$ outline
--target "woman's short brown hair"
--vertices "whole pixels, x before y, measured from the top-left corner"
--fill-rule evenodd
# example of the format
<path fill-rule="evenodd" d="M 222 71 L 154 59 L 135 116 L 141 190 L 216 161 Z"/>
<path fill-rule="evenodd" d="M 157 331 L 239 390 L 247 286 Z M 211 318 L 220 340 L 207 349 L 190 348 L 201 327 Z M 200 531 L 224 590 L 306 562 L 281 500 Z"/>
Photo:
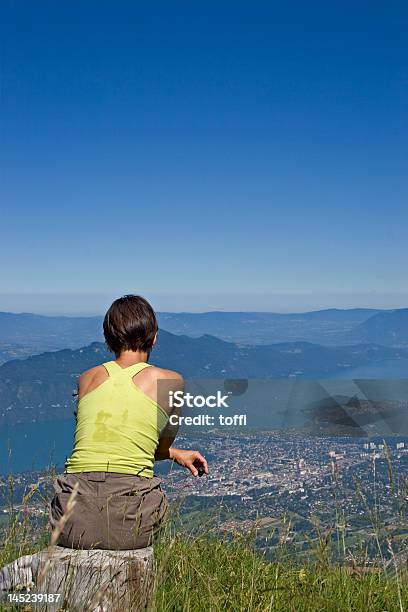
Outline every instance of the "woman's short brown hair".
<path fill-rule="evenodd" d="M 118 357 L 123 350 L 140 351 L 150 353 L 158 328 L 156 317 L 153 309 L 149 303 L 143 297 L 135 295 L 126 295 L 115 300 L 106 313 L 103 324 L 105 340 L 108 347 Z"/>

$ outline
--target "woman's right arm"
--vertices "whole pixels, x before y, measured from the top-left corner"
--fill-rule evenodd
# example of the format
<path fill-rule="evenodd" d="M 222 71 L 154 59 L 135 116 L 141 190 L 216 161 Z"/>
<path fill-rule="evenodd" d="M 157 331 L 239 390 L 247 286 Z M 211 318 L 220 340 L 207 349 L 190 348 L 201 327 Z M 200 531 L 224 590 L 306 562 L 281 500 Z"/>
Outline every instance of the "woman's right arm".
<path fill-rule="evenodd" d="M 201 454 L 201 453 L 195 450 L 186 450 L 182 449 L 170 448 L 169 459 L 173 460 L 179 465 L 186 468 L 190 471 L 192 475 L 196 477 L 203 473 L 202 471 L 203 469 L 205 474 L 208 474 L 208 464 L 205 458 Z"/>

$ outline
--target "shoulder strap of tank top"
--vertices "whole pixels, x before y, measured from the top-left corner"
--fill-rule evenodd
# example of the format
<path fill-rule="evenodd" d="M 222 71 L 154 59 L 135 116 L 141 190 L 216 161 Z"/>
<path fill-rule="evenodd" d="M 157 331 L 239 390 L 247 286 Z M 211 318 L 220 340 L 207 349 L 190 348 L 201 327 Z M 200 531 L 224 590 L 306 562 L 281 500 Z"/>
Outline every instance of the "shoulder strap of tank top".
<path fill-rule="evenodd" d="M 120 366 L 114 361 L 110 361 L 102 364 L 105 368 L 109 375 L 109 377 L 114 377 L 118 372 L 118 368 L 120 368 Z"/>
<path fill-rule="evenodd" d="M 128 378 L 132 378 L 141 371 L 146 368 L 152 365 L 144 362 L 140 362 L 128 367 L 123 368 L 115 361 L 111 361 L 103 364 L 108 373 L 110 377 L 114 377 L 121 376 Z"/>
<path fill-rule="evenodd" d="M 126 368 L 122 369 L 123 375 L 130 379 L 131 379 L 137 374 L 143 370 L 151 366 L 152 365 L 144 362 L 140 362 Z"/>

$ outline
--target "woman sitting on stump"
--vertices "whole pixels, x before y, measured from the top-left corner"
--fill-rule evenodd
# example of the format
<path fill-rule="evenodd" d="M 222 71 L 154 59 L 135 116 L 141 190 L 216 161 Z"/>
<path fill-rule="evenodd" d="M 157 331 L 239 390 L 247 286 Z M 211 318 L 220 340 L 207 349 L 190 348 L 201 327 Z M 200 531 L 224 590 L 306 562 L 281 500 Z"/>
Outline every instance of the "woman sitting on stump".
<path fill-rule="evenodd" d="M 169 459 L 188 469 L 194 477 L 208 472 L 207 462 L 199 452 L 171 448 L 176 432 L 169 427 L 169 391 L 183 390 L 183 379 L 178 373 L 148 364 L 151 350 L 156 342 L 158 326 L 153 309 L 143 297 L 128 295 L 114 301 L 105 316 L 103 326 L 107 346 L 116 355 L 116 359 L 90 369 L 80 376 L 78 387 L 77 421 L 73 451 L 65 466 L 65 473 L 57 478 L 55 495 L 51 503 L 51 523 L 54 528 L 67 509 L 67 503 L 76 484 L 77 494 L 72 512 L 67 514 L 68 518 L 58 539 L 58 544 L 65 547 L 87 549 L 94 548 L 120 550 L 142 548 L 150 545 L 166 513 L 168 505 L 160 486 L 161 481 L 153 472 L 154 461 Z"/>

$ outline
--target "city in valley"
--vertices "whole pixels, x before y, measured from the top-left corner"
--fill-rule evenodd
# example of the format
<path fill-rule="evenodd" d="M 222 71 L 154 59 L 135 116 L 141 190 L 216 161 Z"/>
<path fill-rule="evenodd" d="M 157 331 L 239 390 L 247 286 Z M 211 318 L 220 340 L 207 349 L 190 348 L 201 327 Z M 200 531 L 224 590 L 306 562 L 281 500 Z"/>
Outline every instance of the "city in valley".
<path fill-rule="evenodd" d="M 312 533 L 317 523 L 326 528 L 338 529 L 340 521 L 344 530 L 354 538 L 372 532 L 372 517 L 374 513 L 390 533 L 408 534 L 407 524 L 400 510 L 407 497 L 408 439 L 403 437 L 377 438 L 330 437 L 305 435 L 295 431 L 262 431 L 225 433 L 221 430 L 212 430 L 198 434 L 180 435 L 177 439 L 177 447 L 198 448 L 208 459 L 210 475 L 194 479 L 184 470 L 167 462 L 157 462 L 157 473 L 163 477 L 163 486 L 170 500 L 191 528 L 205 516 L 210 528 L 228 532 L 245 531 L 256 526 L 263 531 L 276 528 L 284 522 L 289 525 L 285 537 L 289 541 L 293 541 L 301 534 Z M 14 503 L 10 504 L 11 476 L 0 476 L 0 527 L 6 525 L 11 512 L 27 514 L 35 520 L 45 521 L 47 517 L 47 500 L 52 493 L 52 473 L 26 472 L 12 477 Z"/>

